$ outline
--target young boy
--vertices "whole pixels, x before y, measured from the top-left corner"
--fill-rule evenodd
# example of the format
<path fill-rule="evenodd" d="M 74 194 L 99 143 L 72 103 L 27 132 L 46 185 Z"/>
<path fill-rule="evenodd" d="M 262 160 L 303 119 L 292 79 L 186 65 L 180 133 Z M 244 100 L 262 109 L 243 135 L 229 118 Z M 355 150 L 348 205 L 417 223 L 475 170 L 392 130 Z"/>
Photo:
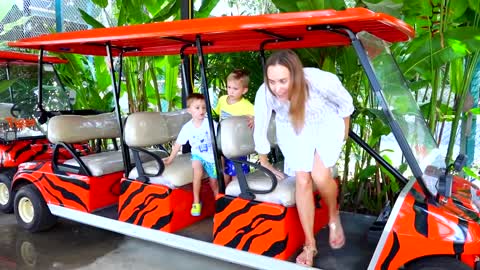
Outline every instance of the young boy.
<path fill-rule="evenodd" d="M 187 109 L 193 118 L 182 127 L 169 157 L 163 160 L 166 166 L 172 163 L 182 145 L 189 141 L 191 146 L 193 177 L 193 202 L 191 212 L 191 216 L 200 216 L 201 212 L 200 194 L 201 182 L 204 170 L 208 174 L 210 187 L 211 187 L 215 196 L 218 194 L 218 185 L 212 145 L 212 138 L 210 132 L 208 120 L 205 116 L 206 110 L 205 98 L 202 94 L 194 93 L 187 98 Z M 217 125 L 214 121 L 215 131 Z"/>
<path fill-rule="evenodd" d="M 244 115 L 249 116 L 249 127 L 253 128 L 254 105 L 242 96 L 248 92 L 249 79 L 249 75 L 248 71 L 241 69 L 236 69 L 230 73 L 227 78 L 227 95 L 221 96 L 214 111 L 220 117 L 220 121 L 230 116 L 240 116 Z M 233 162 L 225 158 L 224 166 L 225 164 L 224 174 L 225 184 L 227 185 L 236 174 Z M 242 168 L 245 173 L 249 173 L 249 166 L 243 163 Z M 247 160 L 247 156 L 243 157 L 240 157 L 241 160 Z"/>

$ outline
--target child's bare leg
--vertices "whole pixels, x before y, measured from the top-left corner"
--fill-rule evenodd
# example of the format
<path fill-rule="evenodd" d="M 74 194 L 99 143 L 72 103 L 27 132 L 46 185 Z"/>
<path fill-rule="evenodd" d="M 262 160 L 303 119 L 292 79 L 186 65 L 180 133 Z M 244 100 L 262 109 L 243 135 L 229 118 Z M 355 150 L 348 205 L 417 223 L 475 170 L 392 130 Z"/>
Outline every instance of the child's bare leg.
<path fill-rule="evenodd" d="M 215 198 L 218 195 L 219 191 L 218 183 L 217 179 L 211 178 L 209 178 L 209 183 L 214 195 Z"/>
<path fill-rule="evenodd" d="M 192 160 L 193 176 L 193 203 L 200 203 L 200 193 L 201 183 L 201 179 L 203 175 L 203 167 L 200 161 L 198 160 Z"/>
<path fill-rule="evenodd" d="M 228 184 L 232 181 L 232 176 L 228 175 L 229 174 L 224 173 L 224 179 L 225 187 L 229 185 Z"/>

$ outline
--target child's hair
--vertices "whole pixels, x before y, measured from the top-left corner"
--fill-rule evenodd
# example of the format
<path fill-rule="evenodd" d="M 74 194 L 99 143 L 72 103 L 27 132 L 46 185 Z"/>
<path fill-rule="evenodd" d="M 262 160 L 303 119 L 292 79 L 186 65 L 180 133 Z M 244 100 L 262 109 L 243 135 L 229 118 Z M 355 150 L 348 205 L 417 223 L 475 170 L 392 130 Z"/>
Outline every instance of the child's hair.
<path fill-rule="evenodd" d="M 190 105 L 194 102 L 192 101 L 199 100 L 205 101 L 205 98 L 203 94 L 197 93 L 194 93 L 190 94 L 187 98 L 187 108 L 191 106 Z"/>
<path fill-rule="evenodd" d="M 227 81 L 232 80 L 239 80 L 244 88 L 248 88 L 249 82 L 250 80 L 248 71 L 244 69 L 235 69 L 228 75 L 227 80 Z"/>

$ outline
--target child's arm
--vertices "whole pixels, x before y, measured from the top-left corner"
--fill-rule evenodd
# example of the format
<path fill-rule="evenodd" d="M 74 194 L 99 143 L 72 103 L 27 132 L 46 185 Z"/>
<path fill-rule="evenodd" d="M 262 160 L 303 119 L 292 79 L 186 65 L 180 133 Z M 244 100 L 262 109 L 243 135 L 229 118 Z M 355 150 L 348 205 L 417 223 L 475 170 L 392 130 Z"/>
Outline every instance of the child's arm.
<path fill-rule="evenodd" d="M 175 143 L 172 148 L 171 153 L 169 157 L 163 159 L 164 164 L 167 165 L 171 164 L 175 158 L 179 151 L 181 146 L 183 145 L 176 143 Z"/>
<path fill-rule="evenodd" d="M 251 129 L 255 128 L 254 127 L 254 116 L 250 115 L 247 115 L 248 119 L 248 127 Z"/>

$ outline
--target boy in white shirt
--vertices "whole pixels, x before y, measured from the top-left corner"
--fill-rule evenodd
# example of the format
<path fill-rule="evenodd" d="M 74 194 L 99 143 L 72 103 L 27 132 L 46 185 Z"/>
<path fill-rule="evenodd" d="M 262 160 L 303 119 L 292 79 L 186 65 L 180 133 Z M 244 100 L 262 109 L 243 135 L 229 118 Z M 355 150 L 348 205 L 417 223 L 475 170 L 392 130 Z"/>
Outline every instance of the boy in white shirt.
<path fill-rule="evenodd" d="M 201 216 L 200 192 L 201 182 L 204 171 L 208 174 L 210 187 L 211 187 L 215 196 L 218 194 L 217 174 L 214 159 L 212 143 L 212 138 L 210 132 L 208 120 L 205 116 L 206 112 L 206 105 L 204 95 L 197 93 L 192 93 L 187 99 L 187 109 L 193 118 L 183 126 L 172 149 L 170 156 L 163 160 L 166 166 L 170 165 L 182 146 L 189 141 L 191 146 L 193 175 L 193 202 L 191 212 L 191 216 Z M 216 131 L 217 124 L 214 121 L 214 127 Z"/>

